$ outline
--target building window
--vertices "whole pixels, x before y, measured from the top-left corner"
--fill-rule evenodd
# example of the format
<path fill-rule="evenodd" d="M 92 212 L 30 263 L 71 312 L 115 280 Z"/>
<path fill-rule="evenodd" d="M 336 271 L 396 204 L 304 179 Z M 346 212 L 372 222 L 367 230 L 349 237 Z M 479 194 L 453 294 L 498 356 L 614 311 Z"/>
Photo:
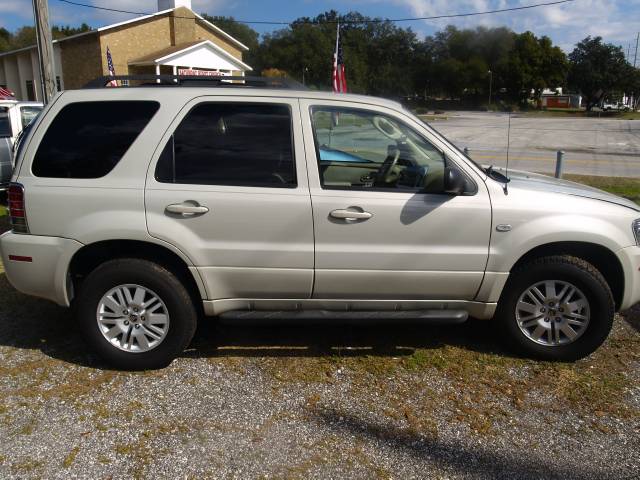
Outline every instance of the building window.
<path fill-rule="evenodd" d="M 29 101 L 34 101 L 36 100 L 35 89 L 33 80 L 28 80 L 26 81 L 27 99 Z"/>
<path fill-rule="evenodd" d="M 161 154 L 155 173 L 156 180 L 163 183 L 293 188 L 297 185 L 292 142 L 291 113 L 288 105 L 258 104 L 202 103 L 191 110 L 177 128 Z"/>
<path fill-rule="evenodd" d="M 56 87 L 58 92 L 60 92 L 62 90 L 61 85 L 61 81 L 60 76 L 56 76 Z"/>
<path fill-rule="evenodd" d="M 80 102 L 67 105 L 54 118 L 37 150 L 32 168 L 33 174 L 38 177 L 67 178 L 98 178 L 107 175 L 117 164 L 159 108 L 159 103 L 150 101 L 104 101 L 102 102 Z"/>

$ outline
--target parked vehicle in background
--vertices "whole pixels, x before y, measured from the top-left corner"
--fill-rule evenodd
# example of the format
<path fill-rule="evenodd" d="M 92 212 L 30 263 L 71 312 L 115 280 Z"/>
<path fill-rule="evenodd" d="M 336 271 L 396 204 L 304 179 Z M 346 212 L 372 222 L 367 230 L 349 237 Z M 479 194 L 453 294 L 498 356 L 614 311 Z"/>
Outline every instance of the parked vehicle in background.
<path fill-rule="evenodd" d="M 604 102 L 601 107 L 603 111 L 629 111 L 630 107 L 621 102 L 615 103 L 608 102 Z"/>
<path fill-rule="evenodd" d="M 616 312 L 640 301 L 640 207 L 631 201 L 578 184 L 524 172 L 510 172 L 509 178 L 492 168 L 483 168 L 397 102 L 369 97 L 276 87 L 282 79 L 223 78 L 243 84 L 160 76 L 143 87 L 69 89 L 56 97 L 23 139 L 8 196 L 12 229 L 0 238 L 0 248 L 7 278 L 19 291 L 74 307 L 79 328 L 92 349 L 118 368 L 139 369 L 163 367 L 190 345 L 199 317 L 223 315 L 304 317 L 416 318 L 454 324 L 474 317 L 517 352 L 549 360 L 572 360 L 591 354 L 607 338 Z"/>
<path fill-rule="evenodd" d="M 5 189 L 10 180 L 14 164 L 13 152 L 15 143 L 23 129 L 27 127 L 34 118 L 40 113 L 43 108 L 43 104 L 36 102 L 21 102 L 13 100 L 0 100 L 0 189 Z"/>

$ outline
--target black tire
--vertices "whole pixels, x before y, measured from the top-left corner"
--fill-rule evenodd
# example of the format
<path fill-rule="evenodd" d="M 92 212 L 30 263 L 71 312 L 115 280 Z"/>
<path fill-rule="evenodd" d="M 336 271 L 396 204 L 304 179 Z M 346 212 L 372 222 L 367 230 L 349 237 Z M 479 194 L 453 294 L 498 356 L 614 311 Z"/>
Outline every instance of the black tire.
<path fill-rule="evenodd" d="M 90 273 L 81 285 L 74 303 L 77 323 L 84 338 L 92 350 L 111 365 L 119 369 L 128 370 L 142 370 L 163 368 L 167 366 L 188 347 L 196 330 L 198 315 L 192 299 L 185 287 L 176 276 L 164 267 L 150 261 L 131 258 L 124 258 L 105 262 Z M 169 315 L 169 326 L 165 337 L 156 347 L 148 351 L 134 353 L 122 350 L 110 343 L 101 332 L 97 322 L 96 313 L 101 299 L 109 290 L 123 284 L 137 284 L 154 292 L 164 303 Z"/>
<path fill-rule="evenodd" d="M 507 347 L 521 354 L 541 359 L 559 361 L 573 361 L 587 356 L 593 352 L 605 341 L 611 330 L 615 313 L 615 304 L 611 290 L 603 276 L 593 265 L 579 258 L 566 255 L 564 256 L 551 256 L 538 258 L 518 267 L 511 274 L 500 299 L 495 319 L 504 336 Z M 590 319 L 585 331 L 574 341 L 565 345 L 542 345 L 527 337 L 518 325 L 516 317 L 516 305 L 522 295 L 530 286 L 546 280 L 556 280 L 572 284 L 582 292 L 589 303 Z"/>

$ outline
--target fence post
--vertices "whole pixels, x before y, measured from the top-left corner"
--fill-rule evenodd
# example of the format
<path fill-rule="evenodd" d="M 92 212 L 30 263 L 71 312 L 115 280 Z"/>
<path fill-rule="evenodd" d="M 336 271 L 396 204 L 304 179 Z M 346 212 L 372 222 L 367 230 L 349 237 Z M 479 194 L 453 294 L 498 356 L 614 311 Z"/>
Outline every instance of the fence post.
<path fill-rule="evenodd" d="M 565 152 L 563 151 L 558 151 L 557 153 L 557 157 L 555 174 L 555 178 L 562 178 L 563 172 L 563 163 Z"/>

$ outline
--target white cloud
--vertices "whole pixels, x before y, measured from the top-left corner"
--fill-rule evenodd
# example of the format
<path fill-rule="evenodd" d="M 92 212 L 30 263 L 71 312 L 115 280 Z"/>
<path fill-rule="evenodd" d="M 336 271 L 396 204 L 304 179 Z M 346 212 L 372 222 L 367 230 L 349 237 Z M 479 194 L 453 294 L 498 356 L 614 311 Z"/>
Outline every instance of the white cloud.
<path fill-rule="evenodd" d="M 479 26 L 496 26 L 505 25 L 519 32 L 529 30 L 533 31 L 536 35 L 548 35 L 558 44 L 566 50 L 571 50 L 576 43 L 588 35 L 601 36 L 608 42 L 626 46 L 631 41 L 635 42 L 636 32 L 640 31 L 640 0 L 577 0 L 571 3 L 489 15 L 424 21 L 417 29 L 431 33 L 451 24 L 464 28 Z M 366 4 L 390 3 L 398 9 L 398 14 L 407 13 L 419 17 L 458 13 L 475 12 L 531 5 L 544 0 L 353 0 L 347 0 L 351 7 L 366 12 Z"/>
<path fill-rule="evenodd" d="M 23 19 L 29 19 L 33 24 L 33 11 L 31 7 L 31 4 L 25 5 L 25 0 L 0 0 L 0 27 L 6 26 L 8 16 L 16 16 Z"/>
<path fill-rule="evenodd" d="M 51 21 L 54 24 L 74 25 L 84 22 L 101 26 L 131 19 L 136 17 L 136 13 L 148 14 L 158 11 L 158 0 L 78 0 L 79 3 L 85 3 L 100 7 L 104 7 L 116 10 L 122 10 L 135 13 L 123 13 L 83 7 L 54 0 L 49 2 Z M 214 14 L 222 0 L 192 0 L 192 7 L 195 12 L 206 12 Z M 21 3 L 27 0 L 14 0 Z M 227 8 L 229 3 L 224 3 Z M 3 3 L 8 0 L 2 0 Z"/>

